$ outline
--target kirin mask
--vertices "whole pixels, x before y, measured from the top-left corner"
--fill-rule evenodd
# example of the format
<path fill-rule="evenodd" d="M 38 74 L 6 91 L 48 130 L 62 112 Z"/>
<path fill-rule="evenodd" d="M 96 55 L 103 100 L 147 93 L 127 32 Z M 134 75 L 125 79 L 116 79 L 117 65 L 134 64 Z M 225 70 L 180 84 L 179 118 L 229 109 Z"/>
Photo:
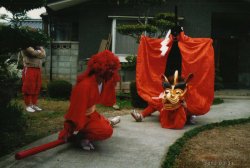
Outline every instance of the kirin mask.
<path fill-rule="evenodd" d="M 163 105 L 163 109 L 168 110 L 174 110 L 180 107 L 182 102 L 183 102 L 185 95 L 187 91 L 187 86 L 189 81 L 193 76 L 193 74 L 189 74 L 187 78 L 185 79 L 182 78 L 178 76 L 178 71 L 176 70 L 173 78 L 172 81 L 167 78 L 166 76 L 162 75 L 162 85 L 164 89 L 164 91 L 159 97 L 161 98 Z M 169 79 L 171 79 L 170 77 Z"/>

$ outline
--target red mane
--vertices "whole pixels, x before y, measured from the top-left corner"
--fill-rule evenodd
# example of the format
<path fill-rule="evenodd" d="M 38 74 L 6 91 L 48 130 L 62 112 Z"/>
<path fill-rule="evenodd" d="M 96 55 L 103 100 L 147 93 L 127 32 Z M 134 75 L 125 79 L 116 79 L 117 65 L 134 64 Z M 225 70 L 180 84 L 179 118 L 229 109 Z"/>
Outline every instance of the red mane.
<path fill-rule="evenodd" d="M 118 70 L 119 70 L 121 66 L 118 57 L 108 50 L 103 50 L 105 51 L 96 54 L 92 56 L 88 62 L 87 68 L 83 73 L 78 76 L 77 81 L 78 82 L 82 81 L 86 76 L 90 76 L 94 74 L 99 75 L 101 75 L 108 71 L 113 71 L 114 73 L 114 75 L 113 76 L 119 80 Z"/>

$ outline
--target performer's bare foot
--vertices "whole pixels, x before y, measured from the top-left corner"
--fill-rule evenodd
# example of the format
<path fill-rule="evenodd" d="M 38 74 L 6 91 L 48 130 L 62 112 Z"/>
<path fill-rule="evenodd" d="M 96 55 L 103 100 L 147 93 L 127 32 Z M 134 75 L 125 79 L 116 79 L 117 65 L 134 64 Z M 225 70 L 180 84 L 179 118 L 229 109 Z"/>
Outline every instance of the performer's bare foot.
<path fill-rule="evenodd" d="M 142 114 L 138 112 L 137 113 L 134 109 L 131 113 L 132 117 L 138 122 L 141 122 L 143 118 Z"/>
<path fill-rule="evenodd" d="M 81 146 L 83 150 L 94 150 L 95 149 L 93 144 L 87 139 L 83 139 L 82 141 L 81 139 Z"/>
<path fill-rule="evenodd" d="M 120 123 L 121 119 L 120 120 L 120 116 L 115 116 L 117 117 L 114 117 L 110 119 L 109 118 L 110 124 L 112 127 L 119 123 Z"/>

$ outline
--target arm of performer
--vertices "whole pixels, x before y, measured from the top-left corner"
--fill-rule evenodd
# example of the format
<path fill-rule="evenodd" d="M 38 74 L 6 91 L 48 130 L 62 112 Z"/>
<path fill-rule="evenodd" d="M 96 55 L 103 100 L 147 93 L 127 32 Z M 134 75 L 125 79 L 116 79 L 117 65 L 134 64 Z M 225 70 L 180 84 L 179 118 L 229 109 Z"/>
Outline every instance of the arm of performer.
<path fill-rule="evenodd" d="M 46 54 L 44 49 L 42 48 L 44 47 L 38 47 L 40 48 L 36 50 L 32 47 L 28 47 L 26 50 L 27 54 L 28 52 L 30 56 L 33 57 L 40 58 L 40 59 L 44 58 Z"/>
<path fill-rule="evenodd" d="M 68 120 L 67 119 L 64 123 L 64 129 L 60 131 L 58 138 L 59 139 L 61 139 L 65 141 L 66 143 L 68 140 L 68 138 L 72 136 L 75 129 L 75 125 L 72 121 Z"/>

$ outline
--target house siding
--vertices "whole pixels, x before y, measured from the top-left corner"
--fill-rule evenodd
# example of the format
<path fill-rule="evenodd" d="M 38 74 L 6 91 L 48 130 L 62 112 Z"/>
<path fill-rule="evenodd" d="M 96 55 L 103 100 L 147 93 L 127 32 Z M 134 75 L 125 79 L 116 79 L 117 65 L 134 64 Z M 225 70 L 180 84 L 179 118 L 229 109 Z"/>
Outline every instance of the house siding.
<path fill-rule="evenodd" d="M 92 55 L 97 53 L 102 39 L 107 39 L 109 34 L 111 33 L 111 28 L 112 20 L 108 19 L 108 8 L 103 7 L 99 6 L 95 7 L 96 6 L 92 6 L 86 7 L 84 5 L 81 11 L 83 12 L 79 12 L 79 52 L 80 60 L 83 60 L 92 56 Z"/>
<path fill-rule="evenodd" d="M 235 14 L 240 14 L 239 16 L 243 18 L 246 22 L 250 22 L 250 3 L 243 0 L 191 0 L 168 0 L 166 4 L 159 7 L 150 7 L 150 8 L 143 6 L 138 7 L 120 6 L 112 6 L 100 0 L 99 2 L 88 2 L 57 12 L 59 17 L 78 18 L 79 26 L 79 47 L 78 56 L 79 54 L 78 62 L 84 62 L 85 59 L 90 57 L 98 51 L 102 39 L 107 39 L 112 27 L 112 19 L 107 16 L 153 16 L 157 13 L 164 12 L 173 12 L 176 5 L 178 8 L 178 16 L 184 17 L 184 20 L 179 23 L 183 26 L 185 34 L 191 37 L 206 37 L 213 38 L 215 42 L 214 44 L 215 52 L 215 58 L 219 57 L 220 53 L 219 45 L 222 38 L 231 38 L 227 36 L 233 31 L 226 27 L 221 30 L 219 25 L 214 25 L 214 20 L 213 16 L 228 14 L 232 16 Z M 241 88 L 250 88 L 250 70 L 248 66 L 250 62 L 250 48 L 249 35 L 244 39 L 240 37 L 238 40 L 239 48 L 237 65 L 238 77 L 238 86 Z M 80 71 L 84 70 L 84 66 L 78 67 L 79 72 Z"/>
<path fill-rule="evenodd" d="M 78 42 L 72 42 L 60 41 L 62 42 L 56 41 L 58 42 L 53 42 L 52 47 L 52 51 L 49 49 L 47 49 L 47 55 L 46 59 L 45 66 L 43 73 L 49 80 L 51 74 L 53 80 L 65 80 L 70 82 L 75 85 L 76 80 L 78 64 L 78 57 L 79 57 L 78 53 L 79 47 L 78 48 L 79 44 Z M 50 72 L 51 66 L 51 57 L 52 59 L 52 75 Z M 52 58 L 50 54 L 50 53 L 52 53 Z"/>

